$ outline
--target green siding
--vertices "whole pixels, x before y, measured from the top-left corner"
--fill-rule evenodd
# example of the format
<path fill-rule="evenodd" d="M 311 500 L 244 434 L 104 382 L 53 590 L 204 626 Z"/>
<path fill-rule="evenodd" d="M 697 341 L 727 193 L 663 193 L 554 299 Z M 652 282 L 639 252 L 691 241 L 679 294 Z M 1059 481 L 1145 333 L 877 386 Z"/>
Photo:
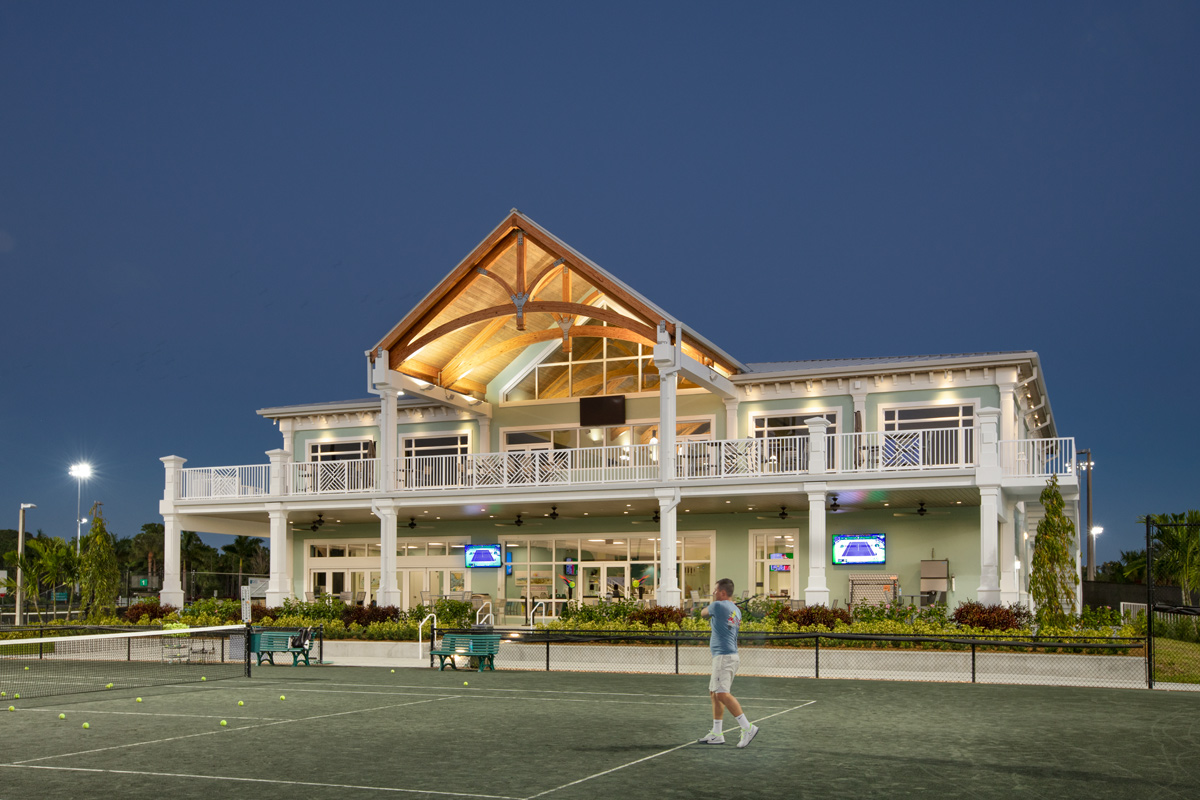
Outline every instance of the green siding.
<path fill-rule="evenodd" d="M 848 394 L 813 398 L 786 398 L 749 401 L 741 403 L 738 410 L 738 425 L 742 433 L 740 438 L 752 438 L 754 433 L 750 421 L 752 416 L 760 416 L 765 413 L 798 411 L 802 414 L 806 411 L 816 411 L 826 409 L 834 409 L 839 411 L 839 432 L 853 431 L 853 400 Z"/>
<path fill-rule="evenodd" d="M 294 461 L 304 461 L 308 460 L 307 446 L 309 442 L 316 441 L 339 439 L 358 439 L 369 438 L 379 443 L 379 426 L 359 426 L 357 427 L 349 427 L 329 428 L 314 430 L 304 430 L 296 432 L 294 436 Z"/>
<path fill-rule="evenodd" d="M 927 403 L 931 405 L 950 405 L 957 403 L 977 402 L 977 408 L 992 407 L 999 407 L 999 389 L 994 386 L 971 387 L 885 392 L 869 394 L 866 399 L 866 406 L 864 426 L 867 431 L 879 429 L 879 410 L 881 406 L 899 403 Z"/>

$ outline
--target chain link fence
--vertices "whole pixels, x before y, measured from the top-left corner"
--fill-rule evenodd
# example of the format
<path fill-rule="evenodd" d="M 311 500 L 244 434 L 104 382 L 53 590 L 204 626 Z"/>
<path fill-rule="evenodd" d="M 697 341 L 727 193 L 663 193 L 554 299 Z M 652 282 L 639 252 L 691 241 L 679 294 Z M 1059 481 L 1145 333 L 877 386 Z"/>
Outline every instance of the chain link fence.
<path fill-rule="evenodd" d="M 1200 691 L 1200 609 L 1196 583 L 1200 570 L 1200 524 L 1185 522 L 1168 522 L 1148 516 L 1146 520 L 1146 576 L 1147 596 L 1146 607 L 1149 611 L 1147 667 L 1150 688 L 1189 690 Z M 1166 593 L 1159 590 L 1173 582 L 1182 590 L 1180 603 L 1164 602 Z"/>
<path fill-rule="evenodd" d="M 743 633 L 739 638 L 740 676 L 862 679 L 934 682 L 960 682 L 1137 688 L 1147 686 L 1144 638 L 1122 639 L 902 636 L 826 633 L 771 634 Z M 492 629 L 502 640 L 495 664 L 497 670 L 575 671 L 708 675 L 712 668 L 707 632 L 568 631 L 564 630 Z M 480 629 L 451 631 L 439 629 L 436 633 L 481 633 Z"/>

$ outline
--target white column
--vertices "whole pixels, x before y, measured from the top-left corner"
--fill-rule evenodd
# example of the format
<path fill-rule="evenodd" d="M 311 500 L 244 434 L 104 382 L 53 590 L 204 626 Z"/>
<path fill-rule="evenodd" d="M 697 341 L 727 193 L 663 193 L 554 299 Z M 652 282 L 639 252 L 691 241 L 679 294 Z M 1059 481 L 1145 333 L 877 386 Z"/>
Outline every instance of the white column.
<path fill-rule="evenodd" d="M 181 472 L 186 459 L 176 456 L 170 456 L 159 459 L 165 464 L 165 486 L 163 499 L 160 503 L 160 511 L 164 520 L 164 577 L 159 603 L 182 607 L 185 599 L 181 581 L 181 526 L 175 513 L 175 502 L 179 497 L 182 477 Z"/>
<path fill-rule="evenodd" d="M 381 385 L 376 389 L 380 394 L 379 440 L 376 454 L 380 461 L 381 467 L 380 472 L 381 490 L 385 492 L 393 491 L 396 487 L 395 478 L 398 438 L 397 415 L 397 401 L 400 390 L 390 385 Z"/>
<path fill-rule="evenodd" d="M 808 443 L 809 449 L 808 474 L 824 474 L 827 470 L 827 457 L 826 457 L 828 421 L 825 417 L 813 417 L 805 420 L 808 430 Z"/>
<path fill-rule="evenodd" d="M 164 514 L 164 578 L 159 600 L 161 604 L 182 607 L 185 601 L 181 580 L 181 525 L 176 514 Z"/>
<path fill-rule="evenodd" d="M 794 533 L 791 549 L 792 563 L 790 574 L 790 580 L 789 597 L 797 600 L 801 598 L 801 578 L 798 567 L 800 561 L 801 549 L 801 531 L 798 527 Z"/>
<path fill-rule="evenodd" d="M 402 606 L 401 591 L 397 584 L 397 508 L 391 503 L 380 503 L 371 507 L 379 519 L 381 548 L 380 565 L 380 585 L 375 599 L 379 606 Z"/>
<path fill-rule="evenodd" d="M 805 590 L 805 600 L 808 605 L 828 605 L 830 599 L 825 570 L 826 556 L 826 537 L 825 488 L 822 483 L 819 488 L 806 486 L 809 505 L 808 534 L 808 547 L 809 567 L 808 584 Z"/>
<path fill-rule="evenodd" d="M 998 567 L 998 507 L 1000 491 L 998 487 L 981 487 L 980 534 L 981 561 L 980 566 L 980 583 L 976 600 L 986 605 L 1001 603 Z"/>
<path fill-rule="evenodd" d="M 656 597 L 659 605 L 679 607 L 681 603 L 681 594 L 678 581 L 677 530 L 677 508 L 680 501 L 679 489 L 656 490 L 655 494 L 660 504 L 660 524 L 659 573 Z"/>
<path fill-rule="evenodd" d="M 285 598 L 291 597 L 291 577 L 287 571 L 287 550 L 290 545 L 290 537 L 288 527 L 288 511 L 278 504 L 271 504 L 268 508 L 270 524 L 270 570 L 266 601 L 268 606 L 280 606 Z"/>
<path fill-rule="evenodd" d="M 477 419 L 479 430 L 479 440 L 476 445 L 476 451 L 480 453 L 491 453 L 491 441 L 490 426 L 491 418 L 485 415 L 480 415 Z"/>
<path fill-rule="evenodd" d="M 1014 533 L 1015 529 L 1014 514 L 1010 508 L 1007 521 L 1000 521 L 999 530 L 1000 602 L 1004 604 L 1017 603 L 1019 598 L 1018 574 L 1014 563 L 1022 557 L 1016 545 Z M 1022 570 L 1027 567 L 1022 560 Z"/>
<path fill-rule="evenodd" d="M 1016 439 L 1016 412 L 1014 392 L 1015 388 L 1013 383 L 1002 383 L 998 386 L 1000 394 L 999 437 L 1000 441 L 1010 441 Z"/>
<path fill-rule="evenodd" d="M 269 494 L 275 497 L 280 497 L 288 493 L 288 471 L 290 467 L 290 455 L 286 450 L 280 449 L 265 451 L 270 461 Z"/>
<path fill-rule="evenodd" d="M 676 450 L 676 417 L 677 373 L 680 368 L 679 343 L 671 344 L 668 334 L 665 321 L 660 321 L 657 331 L 657 341 L 653 351 L 653 361 L 659 372 L 660 415 L 659 434 L 659 449 L 660 479 L 665 482 L 673 480 L 675 476 Z M 681 335 L 678 326 L 676 336 Z"/>
<path fill-rule="evenodd" d="M 283 441 L 282 448 L 288 455 L 288 461 L 294 461 L 294 435 L 295 421 L 291 418 L 279 419 L 279 428 Z"/>
<path fill-rule="evenodd" d="M 739 400 L 736 397 L 732 398 L 723 398 L 723 402 L 726 410 L 726 422 L 725 439 L 732 440 L 742 438 L 739 429 L 738 411 L 739 405 Z"/>

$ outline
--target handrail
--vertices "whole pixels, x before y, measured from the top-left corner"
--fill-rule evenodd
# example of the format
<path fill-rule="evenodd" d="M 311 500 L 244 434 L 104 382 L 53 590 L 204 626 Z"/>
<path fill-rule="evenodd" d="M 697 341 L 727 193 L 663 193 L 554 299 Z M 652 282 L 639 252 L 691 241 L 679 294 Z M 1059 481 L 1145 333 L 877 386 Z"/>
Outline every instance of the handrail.
<path fill-rule="evenodd" d="M 426 622 L 432 618 L 434 622 L 433 628 L 431 630 L 431 648 L 435 644 L 433 636 L 437 626 L 437 619 L 436 614 L 430 613 L 422 620 L 418 627 L 418 658 L 423 657 L 421 656 L 422 640 L 422 630 L 425 622 Z"/>
<path fill-rule="evenodd" d="M 476 621 L 476 625 L 484 624 L 481 620 L 482 613 L 485 607 L 489 609 L 487 614 L 483 616 L 483 620 L 487 620 L 486 624 L 494 624 L 494 616 L 490 609 L 491 609 L 492 605 L 490 600 L 484 602 L 477 610 Z"/>
<path fill-rule="evenodd" d="M 535 603 L 530 612 L 529 618 L 529 622 L 531 629 L 533 626 L 533 619 L 537 612 L 539 605 L 542 609 L 542 624 L 546 625 L 545 601 L 540 600 Z"/>

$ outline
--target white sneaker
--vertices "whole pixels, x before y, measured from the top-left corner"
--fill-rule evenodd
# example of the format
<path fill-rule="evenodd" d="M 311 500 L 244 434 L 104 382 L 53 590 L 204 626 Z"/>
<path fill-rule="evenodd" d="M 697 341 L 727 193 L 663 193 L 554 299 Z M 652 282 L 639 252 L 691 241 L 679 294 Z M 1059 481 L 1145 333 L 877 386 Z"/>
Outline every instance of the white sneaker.
<path fill-rule="evenodd" d="M 759 730 L 758 726 L 753 725 L 748 729 L 742 729 L 740 739 L 736 746 L 739 748 L 743 748 L 747 746 L 757 734 Z"/>
<path fill-rule="evenodd" d="M 725 737 L 721 734 L 710 732 L 698 740 L 698 743 L 702 744 L 717 745 L 725 743 Z"/>

